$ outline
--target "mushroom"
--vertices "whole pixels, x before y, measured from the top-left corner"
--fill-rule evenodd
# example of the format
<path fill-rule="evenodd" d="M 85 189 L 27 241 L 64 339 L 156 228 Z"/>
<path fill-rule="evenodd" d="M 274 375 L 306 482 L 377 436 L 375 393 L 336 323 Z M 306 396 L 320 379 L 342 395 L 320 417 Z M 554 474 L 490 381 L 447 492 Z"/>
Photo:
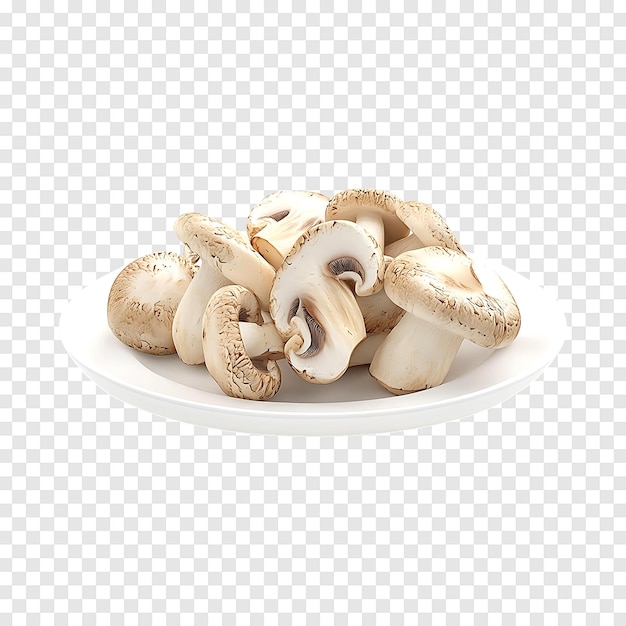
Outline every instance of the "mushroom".
<path fill-rule="evenodd" d="M 414 392 L 441 384 L 445 378 L 462 341 L 466 339 L 486 348 L 501 348 L 511 343 L 518 334 L 521 321 L 519 308 L 513 296 L 498 275 L 492 270 L 477 264 L 461 252 L 438 246 L 430 246 L 401 254 L 389 266 L 385 275 L 385 290 L 390 299 L 407 312 L 391 331 L 374 356 L 369 373 L 383 386 L 393 393 L 400 394 Z"/>
<path fill-rule="evenodd" d="M 197 213 L 185 213 L 178 218 L 173 226 L 178 239 L 202 260 L 200 268 L 180 303 L 174 319 L 172 331 L 177 353 L 183 362 L 190 365 L 201 364 L 204 359 L 201 336 L 202 330 L 202 318 L 209 299 L 217 289 L 232 283 L 240 284 L 252 290 L 259 299 L 262 308 L 267 310 L 269 306 L 269 294 L 275 271 L 250 245 L 246 238 L 236 230 L 216 219 Z"/>
<path fill-rule="evenodd" d="M 252 209 L 247 221 L 247 232 L 252 245 L 274 268 L 278 269 L 298 238 L 311 227 L 324 221 L 326 208 L 329 198 L 322 194 L 310 191 L 278 191 L 267 196 Z"/>
<path fill-rule="evenodd" d="M 273 324 L 264 322 L 258 299 L 251 291 L 240 285 L 233 285 L 220 288 L 210 299 L 203 316 L 202 343 L 206 367 L 218 385 L 227 396 L 256 400 L 263 400 L 273 397 L 281 386 L 281 371 L 275 360 L 283 357 L 283 341 L 273 329 Z"/>
<path fill-rule="evenodd" d="M 329 221 L 317 225 L 308 230 L 296 243 L 277 272 L 271 292 L 270 313 L 278 331 L 285 341 L 285 355 L 290 365 L 299 376 L 314 383 L 330 383 L 339 378 L 348 367 L 352 351 L 366 336 L 364 321 L 353 291 L 358 295 L 369 295 L 381 289 L 384 262 L 381 248 L 367 231 L 354 223 L 345 221 Z"/>
<path fill-rule="evenodd" d="M 357 297 L 357 302 L 362 314 L 367 335 L 373 335 L 383 333 L 393 328 L 404 314 L 404 311 L 393 302 L 389 298 L 384 290 L 381 290 L 375 294 L 363 297 Z"/>
<path fill-rule="evenodd" d="M 232 397 L 259 400 L 269 399 L 275 395 L 281 385 L 281 373 L 276 361 L 284 358 L 284 342 L 278 333 L 273 322 L 264 322 L 256 297 L 248 290 L 238 285 L 224 286 L 213 294 L 204 313 L 202 338 L 206 367 L 223 392 Z M 353 351 L 349 366 L 368 365 L 385 337 L 385 333 L 366 337 Z"/>
<path fill-rule="evenodd" d="M 183 257 L 172 252 L 156 252 L 141 257 L 131 262 L 122 269 L 112 284 L 107 303 L 107 318 L 108 324 L 115 336 L 126 345 L 146 353 L 158 355 L 172 354 L 176 352 L 172 336 L 172 325 L 176 310 L 195 273 L 195 266 Z"/>
<path fill-rule="evenodd" d="M 360 189 L 350 189 L 338 193 L 330 200 L 326 209 L 326 220 L 347 220 L 355 222 L 369 231 L 382 248 L 391 243 L 408 235 L 409 229 L 396 215 L 397 210 L 403 204 L 402 200 L 387 191 Z"/>
<path fill-rule="evenodd" d="M 441 214 L 428 204 L 415 201 L 409 201 L 401 204 L 396 211 L 396 215 L 413 231 L 409 235 L 386 246 L 384 254 L 394 258 L 407 251 L 422 248 L 428 246 L 440 246 L 465 253 L 456 237 Z"/>
<path fill-rule="evenodd" d="M 364 296 L 357 296 L 356 300 L 362 314 L 367 335 L 376 335 L 387 332 L 393 328 L 404 314 L 404 310 L 391 301 L 384 290 L 382 289 L 372 295 Z M 386 269 L 393 259 L 386 256 L 384 260 Z"/>

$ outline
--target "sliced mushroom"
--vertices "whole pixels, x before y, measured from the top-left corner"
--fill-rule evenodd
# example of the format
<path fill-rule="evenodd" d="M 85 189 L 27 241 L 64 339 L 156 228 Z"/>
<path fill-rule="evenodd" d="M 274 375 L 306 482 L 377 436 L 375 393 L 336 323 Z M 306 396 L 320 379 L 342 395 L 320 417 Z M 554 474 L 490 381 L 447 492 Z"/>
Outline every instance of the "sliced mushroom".
<path fill-rule="evenodd" d="M 310 191 L 278 191 L 269 195 L 253 208 L 247 220 L 247 231 L 252 245 L 274 268 L 278 269 L 298 238 L 311 227 L 324 221 L 326 207 L 329 200 L 325 195 Z"/>
<path fill-rule="evenodd" d="M 359 295 L 368 295 L 381 289 L 383 258 L 381 248 L 369 233 L 354 223 L 343 221 L 331 221 L 322 223 L 308 230 L 296 243 L 277 272 L 271 292 L 270 312 L 278 331 L 285 341 L 285 356 L 296 373 L 306 380 L 317 383 L 330 383 L 339 378 L 348 367 L 352 351 L 366 337 L 365 326 L 353 290 Z"/>
<path fill-rule="evenodd" d="M 270 345 L 261 346 L 260 337 L 252 334 L 250 326 L 254 324 L 261 329 L 263 324 L 263 318 L 258 300 L 251 291 L 239 285 L 234 285 L 221 288 L 213 294 L 206 308 L 203 318 L 202 342 L 206 367 L 224 393 L 232 397 L 256 400 L 265 400 L 275 395 L 281 385 L 281 372 L 273 357 L 275 353 L 275 347 Z M 255 364 L 242 335 L 241 323 L 248 323 L 248 345 L 253 343 L 257 352 Z M 282 355 L 282 350 L 278 350 L 278 356 Z"/>
<path fill-rule="evenodd" d="M 521 321 L 519 308 L 513 296 L 498 275 L 487 267 L 479 266 L 461 252 L 437 246 L 430 246 L 401 254 L 388 268 L 385 275 L 385 290 L 390 299 L 407 312 L 391 331 L 376 353 L 370 366 L 370 374 L 389 391 L 398 394 L 414 392 L 441 384 L 445 378 L 462 341 L 466 339 L 486 348 L 501 348 L 511 343 L 519 332 Z"/>
<path fill-rule="evenodd" d="M 408 235 L 410 230 L 396 215 L 397 210 L 404 203 L 398 197 L 386 191 L 366 189 L 350 189 L 338 193 L 330 200 L 326 209 L 326 220 L 340 219 L 356 222 L 370 233 L 382 248 L 391 243 Z"/>
<path fill-rule="evenodd" d="M 174 226 L 174 231 L 183 244 L 200 257 L 202 266 L 184 296 L 175 315 L 172 332 L 177 353 L 183 362 L 193 365 L 202 363 L 204 359 L 201 336 L 203 315 L 209 299 L 217 289 L 229 284 L 241 284 L 254 292 L 265 311 L 269 306 L 269 294 L 275 271 L 250 245 L 245 236 L 221 221 L 198 213 L 185 213 L 178 218 Z"/>
<path fill-rule="evenodd" d="M 463 249 L 444 218 L 430 205 L 415 201 L 404 202 L 396 208 L 396 215 L 412 231 L 409 235 L 392 243 L 385 247 L 385 254 L 394 258 L 407 251 L 422 248 L 428 246 L 440 246 L 464 253 Z"/>
<path fill-rule="evenodd" d="M 149 254 L 135 260 L 122 269 L 112 284 L 107 303 L 107 318 L 108 324 L 115 336 L 126 345 L 146 353 L 158 355 L 172 354 L 176 352 L 172 336 L 172 326 L 175 313 L 184 294 L 192 281 L 195 271 L 194 265 L 183 257 L 172 252 L 159 252 Z"/>

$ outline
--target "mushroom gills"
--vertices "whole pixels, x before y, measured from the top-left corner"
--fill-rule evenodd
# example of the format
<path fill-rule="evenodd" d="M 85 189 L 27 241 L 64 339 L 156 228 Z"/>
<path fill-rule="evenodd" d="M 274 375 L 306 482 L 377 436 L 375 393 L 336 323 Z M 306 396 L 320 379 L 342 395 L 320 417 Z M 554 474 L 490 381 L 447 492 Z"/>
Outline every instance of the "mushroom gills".
<path fill-rule="evenodd" d="M 323 345 L 325 337 L 325 333 L 322 327 L 308 311 L 303 305 L 302 310 L 304 314 L 304 317 L 310 332 L 311 340 L 309 346 L 300 356 L 303 358 L 307 358 L 318 353 Z"/>
<path fill-rule="evenodd" d="M 334 276 L 339 277 L 346 273 L 353 273 L 358 275 L 363 280 L 365 273 L 363 267 L 354 257 L 344 256 L 334 259 L 327 264 L 330 271 Z"/>
<path fill-rule="evenodd" d="M 313 356 L 319 352 L 323 345 L 325 337 L 325 331 L 318 321 L 313 317 L 306 307 L 302 304 L 300 299 L 296 298 L 293 302 L 289 310 L 288 319 L 291 320 L 297 316 L 304 320 L 309 332 L 310 341 L 308 346 L 299 356 L 303 358 L 307 358 Z"/>

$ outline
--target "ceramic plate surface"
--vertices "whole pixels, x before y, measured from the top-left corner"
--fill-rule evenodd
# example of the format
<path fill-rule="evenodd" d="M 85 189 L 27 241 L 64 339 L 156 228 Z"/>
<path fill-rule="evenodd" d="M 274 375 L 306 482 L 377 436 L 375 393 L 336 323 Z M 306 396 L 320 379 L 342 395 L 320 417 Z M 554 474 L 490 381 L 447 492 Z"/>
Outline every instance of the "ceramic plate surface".
<path fill-rule="evenodd" d="M 379 386 L 369 375 L 366 366 L 351 368 L 341 379 L 329 385 L 316 385 L 303 381 L 282 361 L 283 382 L 280 391 L 272 400 L 262 402 L 236 399 L 225 396 L 210 377 L 204 365 L 187 366 L 175 355 L 154 357 L 126 347 L 114 337 L 107 324 L 106 307 L 110 287 L 120 270 L 107 274 L 85 289 L 69 303 L 61 318 L 59 327 L 61 339 L 68 353 L 90 379 L 110 394 L 134 406 L 168 418 L 224 430 L 257 433 L 300 435 L 328 435 L 388 432 L 415 428 L 468 416 L 499 404 L 528 386 L 556 357 L 566 336 L 567 322 L 559 304 L 527 279 L 505 267 L 487 263 L 499 273 L 515 297 L 522 313 L 522 325 L 519 335 L 511 345 L 499 350 L 485 350 L 465 340 L 445 381 L 438 387 L 402 396 L 394 396 Z"/>

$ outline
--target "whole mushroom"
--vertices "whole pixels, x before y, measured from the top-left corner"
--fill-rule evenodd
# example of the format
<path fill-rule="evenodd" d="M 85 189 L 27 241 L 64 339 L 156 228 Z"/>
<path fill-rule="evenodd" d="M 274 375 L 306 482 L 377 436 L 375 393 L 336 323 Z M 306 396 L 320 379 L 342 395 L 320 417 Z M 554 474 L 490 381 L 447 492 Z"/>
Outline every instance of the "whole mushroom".
<path fill-rule="evenodd" d="M 462 252 L 437 246 L 430 246 L 401 254 L 389 266 L 385 275 L 385 290 L 390 299 L 406 312 L 378 349 L 370 365 L 370 373 L 380 384 L 393 393 L 402 394 L 421 390 L 441 384 L 448 373 L 455 356 L 464 338 L 486 348 L 501 348 L 511 343 L 519 332 L 521 321 L 519 308 L 513 296 L 495 271 L 476 264 Z"/>
<path fill-rule="evenodd" d="M 204 360 L 201 333 L 204 312 L 210 298 L 218 289 L 229 284 L 240 284 L 253 291 L 259 299 L 262 309 L 267 310 L 269 306 L 269 294 L 275 271 L 251 246 L 245 237 L 234 229 L 218 220 L 199 213 L 185 213 L 178 218 L 174 225 L 174 230 L 179 239 L 192 251 L 199 256 L 202 265 L 181 301 L 173 322 L 173 337 L 177 352 L 182 361 L 190 365 L 201 364 Z"/>
<path fill-rule="evenodd" d="M 141 257 L 131 262 L 122 269 L 112 284 L 107 303 L 107 318 L 108 324 L 114 335 L 123 343 L 138 350 L 149 354 L 162 355 L 172 354 L 176 352 L 172 334 L 172 326 L 174 317 L 180 302 L 193 279 L 196 269 L 192 262 L 181 256 L 172 252 L 156 252 Z"/>

